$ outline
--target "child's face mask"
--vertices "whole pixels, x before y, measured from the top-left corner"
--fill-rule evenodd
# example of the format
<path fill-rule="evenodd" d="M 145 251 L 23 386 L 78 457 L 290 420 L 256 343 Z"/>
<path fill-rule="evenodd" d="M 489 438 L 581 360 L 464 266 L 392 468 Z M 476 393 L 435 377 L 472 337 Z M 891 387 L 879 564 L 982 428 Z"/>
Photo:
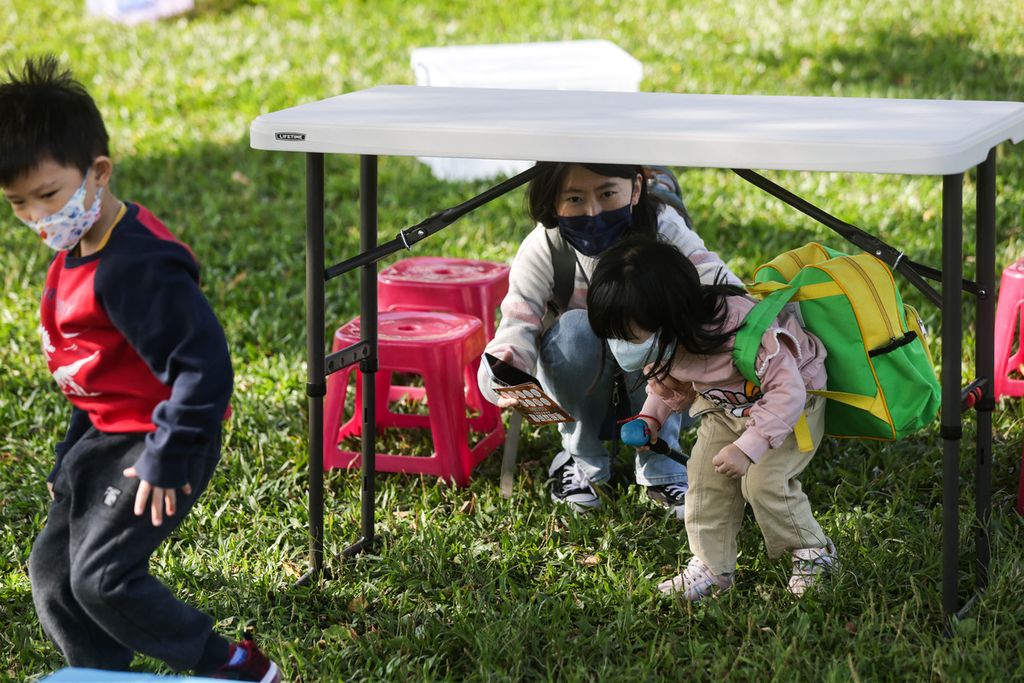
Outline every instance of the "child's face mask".
<path fill-rule="evenodd" d="M 564 239 L 579 252 L 587 256 L 596 256 L 613 245 L 630 230 L 632 223 L 632 204 L 627 204 L 621 208 L 605 211 L 593 216 L 586 215 L 562 217 L 558 216 L 558 228 Z"/>
<path fill-rule="evenodd" d="M 19 219 L 40 236 L 46 245 L 57 251 L 68 251 L 76 246 L 84 234 L 98 221 L 103 187 L 98 187 L 93 204 L 85 209 L 86 177 L 80 186 L 61 209 L 37 221 Z"/>
<path fill-rule="evenodd" d="M 624 340 L 608 338 L 607 342 L 610 350 L 619 365 L 624 371 L 631 372 L 639 370 L 647 363 L 653 362 L 653 356 L 657 345 L 658 333 L 653 333 L 645 342 L 635 343 Z"/>

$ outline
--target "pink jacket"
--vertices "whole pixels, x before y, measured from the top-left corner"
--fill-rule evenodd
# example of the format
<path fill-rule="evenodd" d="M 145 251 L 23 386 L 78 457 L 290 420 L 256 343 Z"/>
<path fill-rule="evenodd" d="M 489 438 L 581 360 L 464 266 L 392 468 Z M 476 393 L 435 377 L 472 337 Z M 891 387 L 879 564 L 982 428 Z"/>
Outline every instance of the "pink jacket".
<path fill-rule="evenodd" d="M 710 356 L 700 356 L 677 351 L 669 374 L 662 380 L 649 380 L 648 395 L 642 413 L 663 422 L 671 412 L 689 410 L 698 395 L 719 409 L 729 411 L 734 417 L 747 418 L 745 430 L 734 443 L 756 463 L 768 449 L 779 446 L 790 434 L 805 407 L 808 390 L 824 389 L 826 382 L 824 362 L 827 352 L 820 340 L 801 326 L 796 316 L 785 310 L 763 336 L 757 356 L 755 371 L 761 382 L 760 388 L 745 379 L 733 363 L 732 352 L 735 334 L 722 350 Z M 727 299 L 728 315 L 725 329 L 736 329 L 756 302 L 747 296 L 732 296 Z"/>

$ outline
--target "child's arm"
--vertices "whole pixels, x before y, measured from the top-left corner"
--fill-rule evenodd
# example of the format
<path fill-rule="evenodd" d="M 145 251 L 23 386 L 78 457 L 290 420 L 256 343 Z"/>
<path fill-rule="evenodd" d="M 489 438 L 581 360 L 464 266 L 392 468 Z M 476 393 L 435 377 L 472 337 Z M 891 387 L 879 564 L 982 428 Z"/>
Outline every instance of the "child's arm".
<path fill-rule="evenodd" d="M 96 276 L 96 290 L 110 319 L 159 380 L 171 389 L 170 396 L 156 405 L 151 418 L 156 430 L 146 436 L 146 448 L 134 468 L 140 478 L 153 486 L 172 490 L 186 486 L 189 459 L 199 453 L 206 451 L 211 440 L 218 439 L 233 385 L 231 362 L 223 330 L 198 285 L 198 267 L 184 246 L 164 240 L 140 240 L 131 259 L 122 254 L 105 255 Z"/>
<path fill-rule="evenodd" d="M 638 417 L 646 422 L 651 433 L 650 439 L 652 443 L 656 441 L 661 427 L 673 412 L 685 412 L 693 402 L 695 395 L 692 385 L 684 385 L 677 389 L 669 388 L 662 382 L 653 379 L 648 381 L 647 392 L 647 397 Z"/>
<path fill-rule="evenodd" d="M 797 360 L 800 352 L 795 340 L 785 331 L 775 328 L 765 333 L 757 358 L 756 371 L 761 382 L 762 396 L 751 408 L 745 431 L 734 443 L 753 463 L 757 463 L 767 450 L 779 446 L 791 433 L 805 407 L 807 396 L 805 383 Z"/>

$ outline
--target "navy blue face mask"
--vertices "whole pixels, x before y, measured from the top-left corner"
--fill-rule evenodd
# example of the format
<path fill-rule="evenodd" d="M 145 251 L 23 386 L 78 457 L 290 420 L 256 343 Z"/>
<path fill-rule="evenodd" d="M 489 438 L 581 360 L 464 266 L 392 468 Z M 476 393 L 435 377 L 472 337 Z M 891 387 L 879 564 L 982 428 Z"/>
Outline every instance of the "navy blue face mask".
<path fill-rule="evenodd" d="M 558 217 L 558 226 L 560 233 L 567 242 L 578 251 L 587 256 L 594 257 L 613 245 L 632 228 L 632 205 L 628 204 L 620 208 L 603 212 L 593 216 L 586 215 L 566 217 Z"/>

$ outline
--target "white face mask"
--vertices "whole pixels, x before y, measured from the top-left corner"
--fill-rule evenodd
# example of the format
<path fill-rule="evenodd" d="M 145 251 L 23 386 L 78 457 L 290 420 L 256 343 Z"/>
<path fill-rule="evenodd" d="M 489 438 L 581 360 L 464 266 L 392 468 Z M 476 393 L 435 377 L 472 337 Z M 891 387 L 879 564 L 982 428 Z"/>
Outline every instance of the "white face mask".
<path fill-rule="evenodd" d="M 659 334 L 654 332 L 645 342 L 635 343 L 618 339 L 608 339 L 607 343 L 612 354 L 621 368 L 628 372 L 639 370 L 647 363 L 652 362 Z"/>
<path fill-rule="evenodd" d="M 58 251 L 66 251 L 72 249 L 98 220 L 100 212 L 100 200 L 103 188 L 98 188 L 92 207 L 85 209 L 86 178 L 83 178 L 82 184 L 63 207 L 59 210 L 37 221 L 21 220 L 27 226 L 37 233 L 47 246 Z"/>

